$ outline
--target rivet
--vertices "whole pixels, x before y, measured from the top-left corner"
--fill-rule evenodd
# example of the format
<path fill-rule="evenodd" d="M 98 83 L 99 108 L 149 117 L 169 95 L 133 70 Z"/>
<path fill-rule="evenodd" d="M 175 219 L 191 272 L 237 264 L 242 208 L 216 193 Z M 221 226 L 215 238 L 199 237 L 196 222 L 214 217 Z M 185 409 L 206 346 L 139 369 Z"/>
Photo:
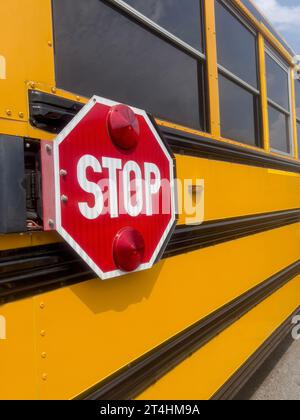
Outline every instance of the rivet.
<path fill-rule="evenodd" d="M 40 304 L 40 309 L 44 309 L 45 308 L 45 304 L 46 303 L 42 302 Z"/>
<path fill-rule="evenodd" d="M 68 197 L 66 195 L 62 195 L 61 197 L 61 201 L 64 203 L 67 203 L 68 201 Z"/>
<path fill-rule="evenodd" d="M 63 169 L 61 169 L 60 172 L 60 176 L 63 177 L 67 176 L 67 171 Z"/>
<path fill-rule="evenodd" d="M 44 360 L 47 356 L 46 352 L 42 352 L 41 356 Z"/>
<path fill-rule="evenodd" d="M 46 381 L 48 377 L 49 376 L 45 373 L 43 373 L 42 376 L 42 380 Z"/>
<path fill-rule="evenodd" d="M 79 101 L 81 100 L 80 96 L 76 96 L 76 100 Z"/>
<path fill-rule="evenodd" d="M 32 89 L 35 89 L 36 85 L 33 81 L 32 83 L 31 81 L 30 86 Z"/>
<path fill-rule="evenodd" d="M 48 222 L 49 227 L 52 228 L 54 227 L 54 221 L 51 219 L 49 219 Z"/>
<path fill-rule="evenodd" d="M 41 330 L 40 334 L 43 338 L 44 336 L 45 338 L 46 332 L 45 330 Z"/>
<path fill-rule="evenodd" d="M 54 95 L 56 93 L 56 89 L 57 88 L 53 87 L 52 86 L 51 91 Z"/>
<path fill-rule="evenodd" d="M 48 46 L 51 47 L 53 46 L 51 45 L 53 45 L 51 41 L 48 41 Z"/>
<path fill-rule="evenodd" d="M 24 118 L 24 113 L 23 112 L 19 112 L 19 114 L 18 114 L 20 118 Z"/>
<path fill-rule="evenodd" d="M 52 149 L 51 145 L 47 144 L 45 147 L 48 154 L 51 154 L 52 153 Z"/>
<path fill-rule="evenodd" d="M 13 115 L 12 114 L 12 111 L 9 109 L 6 110 L 6 115 L 9 116 Z"/>

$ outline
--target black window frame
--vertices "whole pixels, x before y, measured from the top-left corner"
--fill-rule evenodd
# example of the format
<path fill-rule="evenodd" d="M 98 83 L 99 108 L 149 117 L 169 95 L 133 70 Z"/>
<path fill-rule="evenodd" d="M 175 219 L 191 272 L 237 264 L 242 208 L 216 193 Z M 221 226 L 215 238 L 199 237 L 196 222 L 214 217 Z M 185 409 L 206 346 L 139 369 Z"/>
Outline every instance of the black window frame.
<path fill-rule="evenodd" d="M 268 85 L 267 88 L 267 100 L 268 110 L 270 106 L 278 112 L 284 115 L 288 121 L 288 126 L 287 124 L 288 131 L 288 135 L 286 139 L 289 144 L 289 152 L 282 151 L 272 147 L 271 138 L 270 139 L 270 150 L 275 153 L 283 155 L 289 157 L 293 156 L 294 152 L 293 135 L 292 107 L 291 84 L 291 79 L 290 66 L 285 61 L 268 43 L 265 47 L 265 54 L 269 56 L 278 65 L 287 73 L 288 80 L 289 111 L 270 98 L 268 94 Z M 270 126 L 269 128 L 269 136 L 270 134 Z M 266 80 L 267 78 L 267 72 L 266 74 Z"/>
<path fill-rule="evenodd" d="M 256 37 L 256 62 L 257 84 L 257 89 L 226 68 L 222 65 L 218 63 L 218 57 L 217 60 L 218 73 L 220 74 L 245 91 L 253 95 L 253 103 L 257 102 L 257 109 L 254 109 L 254 118 L 256 118 L 254 130 L 255 130 L 255 143 L 254 145 L 235 138 L 222 137 L 222 121 L 221 124 L 221 138 L 228 139 L 240 143 L 244 145 L 263 149 L 262 124 L 262 117 L 261 94 L 261 84 L 259 67 L 260 65 L 259 60 L 258 37 L 258 31 L 236 7 L 232 4 L 230 0 L 214 0 L 221 4 L 230 13 L 248 30 Z"/>

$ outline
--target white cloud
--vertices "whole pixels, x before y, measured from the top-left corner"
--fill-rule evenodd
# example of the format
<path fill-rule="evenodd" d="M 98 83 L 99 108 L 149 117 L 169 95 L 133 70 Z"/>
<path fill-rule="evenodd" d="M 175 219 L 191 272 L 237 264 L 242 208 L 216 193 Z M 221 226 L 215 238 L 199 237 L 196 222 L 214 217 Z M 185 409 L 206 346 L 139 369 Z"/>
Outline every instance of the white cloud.
<path fill-rule="evenodd" d="M 300 35 L 300 3 L 299 6 L 284 5 L 280 4 L 278 0 L 255 0 L 256 5 L 259 7 L 266 16 L 275 26 L 279 31 L 283 31 L 295 33 Z"/>
<path fill-rule="evenodd" d="M 300 0 L 294 0 L 293 4 L 283 4 L 278 0 L 253 0 L 253 1 L 263 13 L 271 23 L 273 26 L 282 36 L 293 49 L 297 52 L 300 50 Z M 295 1 L 297 2 L 295 6 Z"/>

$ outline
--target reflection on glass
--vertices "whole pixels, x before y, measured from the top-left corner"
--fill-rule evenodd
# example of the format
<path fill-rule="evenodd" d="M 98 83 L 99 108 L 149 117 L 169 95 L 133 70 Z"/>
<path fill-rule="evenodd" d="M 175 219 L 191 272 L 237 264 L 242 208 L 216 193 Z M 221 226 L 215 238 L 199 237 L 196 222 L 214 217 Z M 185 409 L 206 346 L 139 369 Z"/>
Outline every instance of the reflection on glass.
<path fill-rule="evenodd" d="M 58 86 L 66 90 L 76 92 L 85 96 L 90 97 L 95 94 L 144 109 L 158 117 L 169 120 L 198 129 L 204 129 L 203 116 L 202 82 L 202 65 L 195 59 L 154 34 L 104 2 L 97 0 L 53 0 L 56 53 L 56 74 Z"/>
<path fill-rule="evenodd" d="M 153 21 L 176 36 L 200 51 L 203 51 L 203 43 L 201 25 L 201 1 L 197 0 L 123 0 L 128 4 Z"/>
<path fill-rule="evenodd" d="M 257 37 L 249 30 L 224 6 L 218 1 L 216 1 L 216 26 L 217 36 L 218 58 L 218 63 L 249 84 L 257 89 L 258 86 L 257 45 Z"/>
<path fill-rule="evenodd" d="M 259 130 L 256 122 L 258 119 L 258 98 L 255 96 L 220 74 L 219 76 L 220 98 L 221 126 L 221 133 L 223 137 L 235 140 L 251 145 L 259 145 L 260 141 Z"/>
<path fill-rule="evenodd" d="M 283 113 L 278 111 L 273 107 L 269 105 L 269 120 L 270 142 L 271 148 L 279 151 L 284 152 L 289 154 L 291 151 L 290 146 L 290 142 L 289 135 L 290 137 L 289 122 L 289 117 Z"/>
<path fill-rule="evenodd" d="M 289 84 L 288 73 L 266 53 L 266 64 L 267 78 L 268 98 L 270 99 L 288 111 L 290 109 L 289 98 Z"/>

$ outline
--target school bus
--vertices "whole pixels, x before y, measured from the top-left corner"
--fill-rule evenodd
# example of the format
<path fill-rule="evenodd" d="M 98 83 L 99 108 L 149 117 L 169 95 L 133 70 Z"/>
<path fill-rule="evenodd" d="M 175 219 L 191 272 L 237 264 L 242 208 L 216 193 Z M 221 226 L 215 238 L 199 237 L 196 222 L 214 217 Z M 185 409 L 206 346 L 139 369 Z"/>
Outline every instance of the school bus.
<path fill-rule="evenodd" d="M 291 333 L 293 318 L 300 310 L 300 154 L 300 83 L 293 52 L 251 2 L 247 0 L 12 0 L 1 2 L 0 27 L 0 127 L 1 162 L 0 279 L 1 316 L 0 351 L 0 399 L 183 399 L 231 399 L 284 338 Z M 43 231 L 40 156 L 41 143 L 51 141 L 94 94 L 146 110 L 154 116 L 164 138 L 175 155 L 178 179 L 203 179 L 205 183 L 205 215 L 203 224 L 185 224 L 185 214 L 179 216 L 176 229 L 161 261 L 150 270 L 105 282 L 98 280 L 56 233 Z"/>

